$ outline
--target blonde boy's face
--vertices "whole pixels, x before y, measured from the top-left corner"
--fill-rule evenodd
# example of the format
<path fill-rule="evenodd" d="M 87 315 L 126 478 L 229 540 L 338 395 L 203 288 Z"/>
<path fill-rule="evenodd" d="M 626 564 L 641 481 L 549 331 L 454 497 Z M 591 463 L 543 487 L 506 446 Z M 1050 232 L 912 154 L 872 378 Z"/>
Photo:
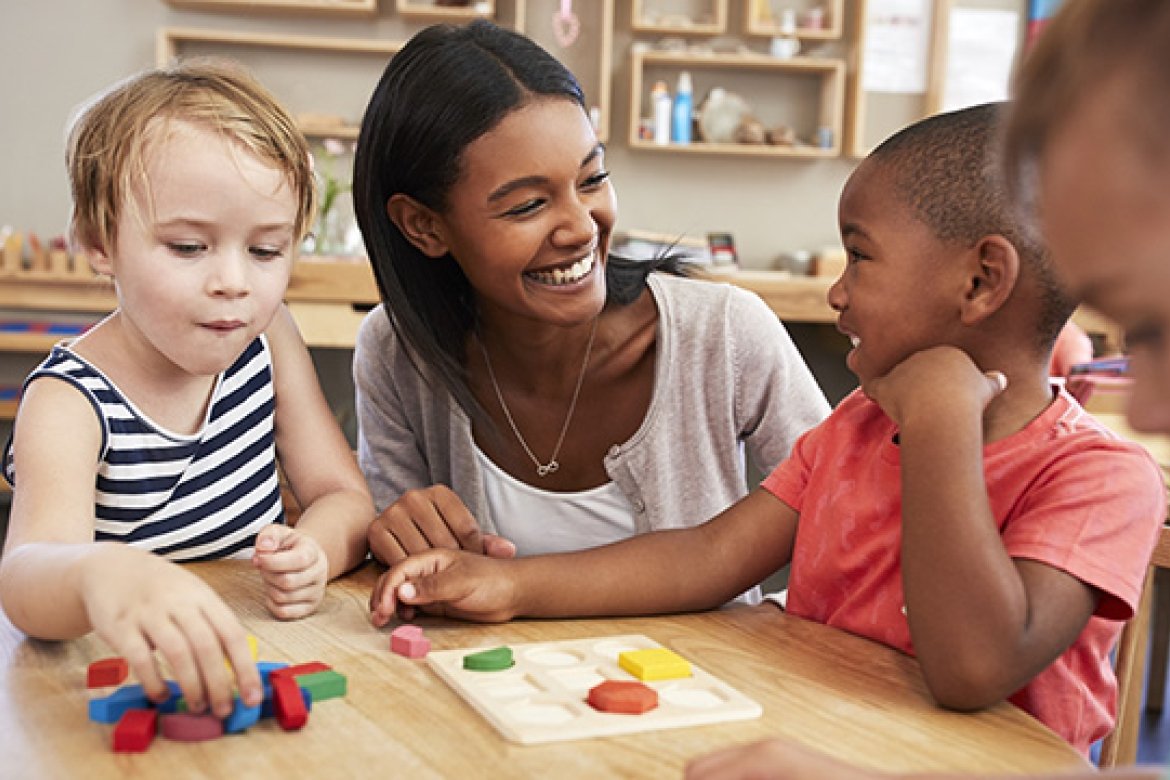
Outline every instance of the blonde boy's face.
<path fill-rule="evenodd" d="M 1096 87 L 1052 139 L 1042 161 L 1039 198 L 1040 219 L 1054 262 L 1074 293 L 1125 328 L 1135 385 L 1128 412 L 1131 424 L 1136 430 L 1170 432 L 1170 189 L 1165 181 L 1170 170 L 1170 155 L 1160 160 L 1124 138 L 1120 117 L 1125 116 L 1126 100 L 1135 99 L 1124 87 L 1110 89 L 1108 84 Z"/>
<path fill-rule="evenodd" d="M 898 196 L 894 195 L 891 178 L 884 166 L 867 159 L 858 168 L 847 182 L 839 203 L 839 227 L 847 258 L 847 268 L 829 290 L 828 302 L 839 313 L 837 328 L 854 343 L 846 364 L 862 383 L 883 376 L 913 353 L 937 345 L 954 343 L 958 310 L 955 295 L 961 296 L 963 280 L 959 264 L 950 261 L 955 248 L 944 245 Z"/>
<path fill-rule="evenodd" d="M 113 275 L 118 293 L 120 325 L 140 361 L 150 361 L 162 371 L 178 371 L 193 375 L 212 375 L 227 369 L 257 335 L 267 328 L 282 301 L 290 275 L 296 203 L 284 172 L 258 159 L 205 126 L 174 120 L 157 124 L 145 158 L 146 182 L 139 181 L 119 216 L 116 247 L 112 253 L 100 255 L 94 263 L 100 271 Z"/>

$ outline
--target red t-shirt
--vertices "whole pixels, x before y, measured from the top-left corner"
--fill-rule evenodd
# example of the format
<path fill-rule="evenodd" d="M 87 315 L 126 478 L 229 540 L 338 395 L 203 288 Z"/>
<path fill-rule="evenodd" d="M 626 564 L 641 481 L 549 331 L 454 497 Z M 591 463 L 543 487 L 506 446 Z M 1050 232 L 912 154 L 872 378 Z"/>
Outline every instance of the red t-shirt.
<path fill-rule="evenodd" d="M 991 506 L 1009 556 L 1039 561 L 1067 572 L 1103 593 L 1096 612 L 1072 646 L 1009 700 L 1040 720 L 1083 752 L 1110 731 L 1115 720 L 1116 682 L 1109 655 L 1123 624 L 1135 611 L 1159 526 L 1167 514 L 1162 473 L 1145 450 L 1110 433 L 1062 390 L 1051 405 L 1022 431 L 984 447 L 984 468 Z M 900 459 L 894 422 L 859 390 L 853 393 L 821 424 L 800 438 L 791 455 L 763 483 L 763 487 L 800 513 L 789 579 L 788 612 L 849 631 L 914 654 L 905 613 L 900 564 L 901 526 Z"/>

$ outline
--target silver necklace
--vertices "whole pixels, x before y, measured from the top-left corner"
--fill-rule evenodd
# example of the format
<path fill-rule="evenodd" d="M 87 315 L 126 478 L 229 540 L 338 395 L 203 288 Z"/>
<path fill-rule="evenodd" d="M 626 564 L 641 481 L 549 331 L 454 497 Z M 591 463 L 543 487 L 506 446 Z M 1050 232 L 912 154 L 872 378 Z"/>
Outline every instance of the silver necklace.
<path fill-rule="evenodd" d="M 499 386 L 487 350 L 477 331 L 476 338 L 484 357 L 490 380 L 501 408 L 516 438 L 535 466 L 537 475 L 543 477 L 556 472 L 559 468 L 558 456 L 574 413 L 588 364 L 597 328 L 597 317 L 593 322 L 581 370 L 558 438 L 549 461 L 543 464 L 537 458 L 520 432 L 506 403 Z"/>

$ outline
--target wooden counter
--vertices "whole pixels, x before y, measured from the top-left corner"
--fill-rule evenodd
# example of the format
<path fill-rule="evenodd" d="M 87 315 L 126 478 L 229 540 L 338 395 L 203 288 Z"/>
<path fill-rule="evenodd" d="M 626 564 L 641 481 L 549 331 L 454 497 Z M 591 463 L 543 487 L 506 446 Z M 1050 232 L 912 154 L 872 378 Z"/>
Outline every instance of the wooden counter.
<path fill-rule="evenodd" d="M 637 633 L 664 644 L 760 703 L 765 713 L 759 719 L 606 738 L 525 746 L 508 743 L 422 661 L 405 659 L 388 651 L 388 629 L 376 630 L 368 623 L 367 596 L 380 568 L 370 565 L 332 584 L 318 614 L 295 623 L 276 621 L 264 611 L 256 575 L 247 562 L 229 561 L 193 566 L 226 598 L 258 641 L 262 661 L 324 661 L 348 677 L 347 697 L 317 703 L 301 732 L 283 732 L 274 721 L 263 721 L 244 733 L 194 745 L 157 738 L 146 754 L 114 754 L 111 749 L 112 727 L 87 720 L 86 665 L 110 653 L 94 636 L 67 643 L 28 641 L 0 615 L 0 745 L 6 766 L 25 778 L 226 777 L 597 778 L 678 778 L 687 760 L 733 743 L 783 735 L 858 764 L 890 770 L 962 770 L 995 773 L 1024 773 L 1087 767 L 1080 755 L 1038 722 L 1006 703 L 975 715 L 943 711 L 931 703 L 915 660 L 883 645 L 787 615 L 770 606 L 655 618 L 517 622 L 489 626 L 420 618 L 434 650 Z"/>

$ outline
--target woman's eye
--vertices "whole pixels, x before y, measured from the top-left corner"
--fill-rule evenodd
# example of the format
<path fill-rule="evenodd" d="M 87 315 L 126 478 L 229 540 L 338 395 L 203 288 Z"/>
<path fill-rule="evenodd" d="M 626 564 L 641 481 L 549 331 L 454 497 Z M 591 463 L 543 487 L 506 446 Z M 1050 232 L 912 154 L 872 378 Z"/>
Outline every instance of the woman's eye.
<path fill-rule="evenodd" d="M 1164 331 L 1161 325 L 1154 323 L 1144 323 L 1126 330 L 1124 336 L 1126 345 L 1131 348 L 1160 349 L 1164 340 Z"/>
<path fill-rule="evenodd" d="M 542 199 L 531 199 L 520 204 L 504 212 L 508 216 L 524 216 L 533 212 L 540 208 L 544 202 Z"/>
<path fill-rule="evenodd" d="M 589 189 L 594 189 L 601 186 L 610 176 L 610 171 L 601 171 L 587 178 L 584 183 L 584 188 Z"/>
<path fill-rule="evenodd" d="M 847 248 L 846 251 L 849 263 L 861 262 L 868 259 L 868 256 L 861 252 L 853 248 Z"/>

